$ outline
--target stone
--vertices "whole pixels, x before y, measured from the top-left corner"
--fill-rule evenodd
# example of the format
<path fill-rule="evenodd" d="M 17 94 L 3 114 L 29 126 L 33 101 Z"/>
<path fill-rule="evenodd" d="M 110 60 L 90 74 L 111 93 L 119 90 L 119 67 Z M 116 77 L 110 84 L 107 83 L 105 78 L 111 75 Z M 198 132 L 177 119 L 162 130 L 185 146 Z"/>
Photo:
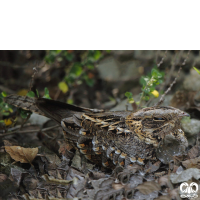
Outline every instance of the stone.
<path fill-rule="evenodd" d="M 199 91 L 200 89 L 200 76 L 193 68 L 190 70 L 190 74 L 187 76 L 186 77 L 183 84 L 184 88 L 185 89 L 191 91 Z"/>
<path fill-rule="evenodd" d="M 133 60 L 121 63 L 117 61 L 114 57 L 111 56 L 104 59 L 97 65 L 97 69 L 100 75 L 101 79 L 111 82 L 124 81 L 131 81 L 135 79 L 138 79 L 141 75 L 139 71 L 139 65 L 138 61 Z"/>
<path fill-rule="evenodd" d="M 191 137 L 197 135 L 200 131 L 200 120 L 194 119 L 188 120 L 184 120 L 183 118 L 182 123 L 182 128 L 185 133 L 188 137 Z"/>
<path fill-rule="evenodd" d="M 32 114 L 29 120 L 27 121 L 30 122 L 32 124 L 36 124 L 42 126 L 43 126 L 43 124 L 47 122 L 49 119 L 50 121 L 50 119 L 44 116 L 39 115 L 35 113 L 32 113 Z"/>

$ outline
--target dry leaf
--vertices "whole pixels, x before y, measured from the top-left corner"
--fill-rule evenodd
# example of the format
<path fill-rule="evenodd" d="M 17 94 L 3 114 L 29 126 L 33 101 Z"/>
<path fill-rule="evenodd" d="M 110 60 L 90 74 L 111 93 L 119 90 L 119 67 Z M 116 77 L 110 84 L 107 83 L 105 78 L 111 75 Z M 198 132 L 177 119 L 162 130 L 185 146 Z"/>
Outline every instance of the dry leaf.
<path fill-rule="evenodd" d="M 168 195 L 166 196 L 162 195 L 164 196 L 160 196 L 157 198 L 153 200 L 171 200 L 171 199 Z"/>
<path fill-rule="evenodd" d="M 168 186 L 169 184 L 169 176 L 167 175 L 160 177 L 158 180 L 159 185 L 164 186 Z"/>
<path fill-rule="evenodd" d="M 180 183 L 190 180 L 192 178 L 199 179 L 200 177 L 200 169 L 194 168 L 190 168 L 185 170 L 180 174 L 178 174 L 174 173 L 170 174 L 170 179 L 172 183 L 177 184 L 175 183 Z"/>
<path fill-rule="evenodd" d="M 58 150 L 60 154 L 65 155 L 65 152 L 66 150 L 69 151 L 74 147 L 71 145 L 66 143 L 62 143 L 61 145 L 60 143 L 60 147 L 59 150 Z"/>
<path fill-rule="evenodd" d="M 200 156 L 200 150 L 199 145 L 196 144 L 196 145 L 191 148 L 188 152 L 188 155 L 190 159 L 197 158 L 195 157 Z"/>
<path fill-rule="evenodd" d="M 14 146 L 18 145 L 18 142 L 12 139 L 13 140 L 3 140 L 4 144 L 4 146 Z"/>
<path fill-rule="evenodd" d="M 159 184 L 153 181 L 149 181 L 145 182 L 142 184 L 136 187 L 136 189 L 138 189 L 141 193 L 146 195 L 151 193 L 155 191 L 159 191 L 161 188 Z"/>
<path fill-rule="evenodd" d="M 31 163 L 36 156 L 38 152 L 38 148 L 25 148 L 18 146 L 5 146 L 5 149 L 7 153 L 9 153 L 10 156 L 16 161 L 18 161 L 22 163 Z"/>
<path fill-rule="evenodd" d="M 170 191 L 169 190 L 169 194 L 171 198 L 172 199 L 178 199 L 179 195 L 179 191 L 178 190 L 180 189 L 177 188 L 175 189 L 174 189 Z"/>
<path fill-rule="evenodd" d="M 190 168 L 200 168 L 200 157 L 198 157 L 196 158 L 187 160 L 182 162 L 183 166 L 187 168 L 187 169 Z"/>

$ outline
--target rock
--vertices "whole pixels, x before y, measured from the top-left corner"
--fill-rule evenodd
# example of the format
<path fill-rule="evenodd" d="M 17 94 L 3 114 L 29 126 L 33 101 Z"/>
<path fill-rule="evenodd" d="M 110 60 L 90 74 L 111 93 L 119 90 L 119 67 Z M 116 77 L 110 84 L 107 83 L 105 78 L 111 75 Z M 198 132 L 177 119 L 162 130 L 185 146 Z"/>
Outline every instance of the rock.
<path fill-rule="evenodd" d="M 97 65 L 97 68 L 99 72 L 100 76 L 103 80 L 110 81 L 117 81 L 120 75 L 118 68 L 119 70 L 119 63 L 112 57 L 108 57 L 104 59 Z"/>
<path fill-rule="evenodd" d="M 111 82 L 124 81 L 130 81 L 136 79 L 138 79 L 141 75 L 139 72 L 139 65 L 138 61 L 131 60 L 131 61 L 120 63 L 114 58 L 110 56 L 101 61 L 97 66 L 97 70 L 99 71 L 100 77 L 104 80 Z"/>
<path fill-rule="evenodd" d="M 187 76 L 186 77 L 184 81 L 183 85 L 186 90 L 193 91 L 199 91 L 200 89 L 200 76 L 193 68 L 190 70 L 190 74 Z"/>
<path fill-rule="evenodd" d="M 166 94 L 165 99 L 161 106 L 169 106 L 172 98 L 173 98 L 173 95 L 167 95 Z M 149 105 L 149 107 L 153 106 L 160 100 L 161 94 L 158 98 L 154 98 Z"/>
<path fill-rule="evenodd" d="M 150 51 L 142 50 L 135 50 L 134 53 L 134 57 L 137 59 L 145 59 L 149 60 L 153 58 L 155 58 L 156 52 L 157 51 L 152 51 L 148 50 Z"/>
<path fill-rule="evenodd" d="M 118 104 L 118 105 L 111 109 L 111 111 L 125 111 L 126 109 L 126 105 L 128 105 L 128 109 L 129 111 L 133 111 L 133 108 L 131 104 L 127 102 L 127 99 L 123 100 Z M 132 98 L 136 101 L 135 102 L 139 101 L 140 95 L 137 95 Z"/>
<path fill-rule="evenodd" d="M 134 51 L 132 50 L 114 50 L 113 49 L 112 54 L 118 56 L 124 55 L 128 55 L 132 54 L 133 56 Z"/>
<path fill-rule="evenodd" d="M 172 183 L 176 184 L 177 183 L 181 183 L 189 180 L 193 178 L 198 180 L 200 177 L 200 169 L 194 168 L 190 168 L 186 170 L 185 170 L 180 174 L 174 173 L 170 175 L 170 180 L 171 178 Z"/>
<path fill-rule="evenodd" d="M 36 124 L 41 126 L 46 122 L 49 120 L 50 120 L 50 119 L 44 116 L 39 115 L 35 113 L 32 113 L 32 114 L 29 120 L 27 121 L 30 122 L 32 124 Z"/>
<path fill-rule="evenodd" d="M 184 120 L 183 118 L 182 123 L 182 128 L 185 133 L 188 137 L 191 137 L 197 135 L 200 131 L 200 120 L 194 119 L 188 120 Z"/>
<path fill-rule="evenodd" d="M 123 100 L 115 107 L 110 110 L 113 111 L 122 111 L 126 110 L 126 106 L 128 105 L 128 110 L 133 111 L 133 109 L 131 105 L 132 104 L 127 103 L 127 100 L 125 100 L 127 99 Z"/>
<path fill-rule="evenodd" d="M 183 143 L 179 143 L 174 136 L 170 135 L 166 135 L 164 139 L 159 144 L 158 148 L 156 150 L 156 156 L 159 160 L 165 164 L 168 164 L 173 161 L 174 157 L 175 156 L 179 156 L 184 154 L 185 152 L 185 150 L 188 145 L 187 140 L 183 141 Z"/>

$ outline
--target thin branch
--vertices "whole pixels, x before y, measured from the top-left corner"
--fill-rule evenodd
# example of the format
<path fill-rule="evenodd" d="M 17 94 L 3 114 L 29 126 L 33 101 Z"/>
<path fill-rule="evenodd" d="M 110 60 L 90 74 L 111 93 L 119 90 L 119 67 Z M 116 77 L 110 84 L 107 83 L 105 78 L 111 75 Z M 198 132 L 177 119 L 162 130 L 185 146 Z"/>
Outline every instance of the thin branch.
<path fill-rule="evenodd" d="M 160 105 L 164 102 L 166 94 L 170 91 L 172 87 L 176 82 L 176 81 L 179 76 L 180 70 L 181 72 L 182 67 L 180 67 L 178 73 L 178 74 L 175 78 L 173 82 L 171 83 L 169 87 L 161 97 L 158 103 L 156 104 L 155 105 L 155 106 L 159 106 Z"/>
<path fill-rule="evenodd" d="M 178 71 L 178 73 L 174 80 L 170 85 L 169 87 L 161 97 L 159 101 L 155 104 L 155 106 L 159 106 L 160 105 L 164 102 L 166 94 L 170 91 L 171 91 L 172 86 L 176 83 L 178 77 L 179 77 L 181 69 L 183 68 L 181 67 L 185 65 L 191 51 L 188 51 L 187 55 L 180 67 Z"/>
<path fill-rule="evenodd" d="M 17 125 L 17 126 L 9 128 L 9 129 L 6 130 L 8 131 L 4 130 L 0 130 L 0 133 L 8 133 L 12 131 L 14 132 L 14 129 L 16 132 L 16 130 L 21 128 L 21 125 Z M 24 127 L 33 126 L 37 126 L 39 125 L 30 124 L 32 123 L 28 123 L 23 126 Z"/>
<path fill-rule="evenodd" d="M 166 59 L 167 53 L 167 49 L 164 54 L 164 55 L 159 63 L 157 63 L 157 67 L 161 67 L 160 66 L 164 61 L 165 57 Z"/>
<path fill-rule="evenodd" d="M 0 134 L 0 138 L 3 137 L 11 135 L 18 133 L 18 134 L 29 133 L 40 132 L 41 131 L 42 132 L 50 130 L 55 128 L 60 127 L 60 125 L 57 125 L 47 128 L 34 130 L 27 131 L 29 130 L 23 131 L 16 131 L 10 132 L 6 134 Z"/>
<path fill-rule="evenodd" d="M 29 91 L 31 91 L 31 89 L 32 89 L 35 76 L 38 72 L 37 68 L 35 67 L 33 68 L 34 74 L 33 72 L 32 78 L 30 84 Z"/>

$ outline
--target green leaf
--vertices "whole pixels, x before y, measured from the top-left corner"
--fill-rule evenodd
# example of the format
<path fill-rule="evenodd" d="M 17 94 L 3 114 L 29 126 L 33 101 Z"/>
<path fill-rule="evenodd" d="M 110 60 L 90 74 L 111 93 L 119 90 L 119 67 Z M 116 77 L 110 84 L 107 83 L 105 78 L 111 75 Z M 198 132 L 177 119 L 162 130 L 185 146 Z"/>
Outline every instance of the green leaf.
<path fill-rule="evenodd" d="M 50 94 L 47 94 L 43 96 L 43 98 L 50 99 L 52 98 L 48 95 Z"/>
<path fill-rule="evenodd" d="M 21 109 L 19 109 L 20 115 L 22 119 L 26 119 L 30 113 L 31 115 L 32 113 L 32 112 Z"/>
<path fill-rule="evenodd" d="M 68 99 L 67 102 L 69 104 L 73 104 L 73 99 Z"/>
<path fill-rule="evenodd" d="M 33 91 L 29 91 L 26 95 L 26 96 L 31 97 L 35 97 L 35 93 Z"/>
<path fill-rule="evenodd" d="M 86 79 L 85 80 L 87 85 L 91 87 L 94 85 L 95 81 L 96 80 L 88 78 Z"/>
<path fill-rule="evenodd" d="M 73 54 L 67 54 L 66 57 L 67 60 L 71 62 L 73 60 L 74 56 Z"/>
<path fill-rule="evenodd" d="M 49 94 L 49 91 L 47 87 L 46 86 L 44 90 L 46 96 L 47 95 Z"/>
<path fill-rule="evenodd" d="M 142 90 L 145 94 L 149 94 L 150 92 L 150 88 L 146 88 Z"/>
<path fill-rule="evenodd" d="M 3 97 L 6 97 L 7 95 L 7 93 L 3 91 L 2 93 L 1 93 Z"/>
<path fill-rule="evenodd" d="M 196 67 L 192 67 L 198 72 L 196 73 L 200 74 L 200 72 Z"/>
<path fill-rule="evenodd" d="M 155 87 L 150 87 L 150 92 L 154 91 L 155 89 Z"/>
<path fill-rule="evenodd" d="M 134 99 L 132 98 L 130 98 L 128 99 L 129 103 L 134 103 Z"/>
<path fill-rule="evenodd" d="M 70 71 L 70 74 L 73 74 L 77 76 L 80 76 L 83 70 L 81 64 L 79 63 L 75 63 L 72 67 Z"/>
<path fill-rule="evenodd" d="M 47 87 L 46 86 L 44 90 L 44 94 L 43 98 L 50 99 L 51 99 L 50 94 L 49 96 L 49 91 Z"/>
<path fill-rule="evenodd" d="M 67 75 L 69 76 L 65 76 L 64 81 L 68 84 L 73 84 L 75 81 L 75 77 L 71 74 Z"/>
<path fill-rule="evenodd" d="M 145 101 L 147 101 L 151 98 L 148 96 L 146 96 L 144 97 Z"/>
<path fill-rule="evenodd" d="M 156 69 L 154 67 L 151 72 L 151 75 L 155 77 L 156 78 L 162 78 L 162 74 Z"/>
<path fill-rule="evenodd" d="M 127 98 L 132 98 L 133 94 L 130 92 L 126 92 L 125 95 Z"/>
<path fill-rule="evenodd" d="M 36 90 L 36 94 L 39 99 L 39 93 L 37 89 Z"/>
<path fill-rule="evenodd" d="M 63 81 L 64 82 L 60 82 L 58 85 L 59 89 L 64 93 L 66 93 L 69 89 L 67 84 Z"/>
<path fill-rule="evenodd" d="M 137 101 L 136 104 L 139 105 L 140 103 L 140 101 Z"/>
<path fill-rule="evenodd" d="M 91 70 L 94 69 L 94 65 L 90 64 L 89 65 L 88 63 L 87 68 Z"/>
<path fill-rule="evenodd" d="M 55 50 L 56 54 L 58 54 L 63 50 Z"/>
<path fill-rule="evenodd" d="M 101 51 L 100 50 L 96 50 L 94 53 L 94 58 L 96 61 L 100 59 L 99 58 L 101 57 Z"/>

